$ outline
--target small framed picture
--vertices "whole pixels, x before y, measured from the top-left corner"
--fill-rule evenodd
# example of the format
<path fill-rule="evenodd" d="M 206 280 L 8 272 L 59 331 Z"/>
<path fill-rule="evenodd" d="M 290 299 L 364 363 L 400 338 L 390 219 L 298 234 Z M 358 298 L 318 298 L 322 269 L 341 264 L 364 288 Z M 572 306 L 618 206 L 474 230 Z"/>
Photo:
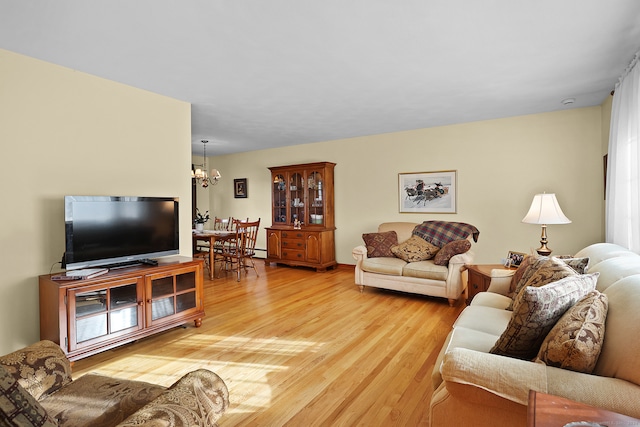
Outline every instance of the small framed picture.
<path fill-rule="evenodd" d="M 247 198 L 248 196 L 247 179 L 245 178 L 241 178 L 239 179 L 234 179 L 234 198 Z"/>
<path fill-rule="evenodd" d="M 511 251 L 508 252 L 507 260 L 507 264 L 506 266 L 510 268 L 515 268 L 519 267 L 522 262 L 527 255 L 526 253 Z"/>

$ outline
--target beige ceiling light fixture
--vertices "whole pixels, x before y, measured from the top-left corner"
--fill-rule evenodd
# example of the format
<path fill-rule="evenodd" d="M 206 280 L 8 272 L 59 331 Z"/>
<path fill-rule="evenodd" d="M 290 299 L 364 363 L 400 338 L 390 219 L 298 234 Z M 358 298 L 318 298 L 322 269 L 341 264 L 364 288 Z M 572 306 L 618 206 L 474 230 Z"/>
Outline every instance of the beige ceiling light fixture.
<path fill-rule="evenodd" d="M 194 170 L 192 169 L 191 173 L 192 179 L 195 179 L 197 183 L 206 189 L 209 185 L 215 185 L 221 178 L 220 172 L 216 169 L 211 169 L 210 175 L 207 174 L 207 165 L 206 148 L 206 144 L 210 141 L 206 140 L 200 140 L 203 144 L 203 164 L 194 166 L 200 166 Z"/>
<path fill-rule="evenodd" d="M 567 98 L 565 99 L 564 99 L 560 102 L 564 105 L 570 105 L 575 103 L 576 99 L 574 98 Z"/>

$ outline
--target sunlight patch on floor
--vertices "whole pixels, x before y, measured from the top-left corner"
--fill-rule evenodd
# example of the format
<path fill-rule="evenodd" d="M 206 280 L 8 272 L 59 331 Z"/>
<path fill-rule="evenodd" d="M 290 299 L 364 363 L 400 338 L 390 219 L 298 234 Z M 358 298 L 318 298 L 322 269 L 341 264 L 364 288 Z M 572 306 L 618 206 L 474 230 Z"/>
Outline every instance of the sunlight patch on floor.
<path fill-rule="evenodd" d="M 145 353 L 145 347 L 141 346 L 139 353 L 106 361 L 94 368 L 93 372 L 108 376 L 144 381 L 169 387 L 182 376 L 195 369 L 202 368 L 215 372 L 225 381 L 230 392 L 230 407 L 227 413 L 251 413 L 270 407 L 272 398 L 272 382 L 274 377 L 290 368 L 287 364 L 291 358 L 302 353 L 317 353 L 326 344 L 311 341 L 283 339 L 277 337 L 259 338 L 236 336 L 225 337 L 213 335 L 192 335 L 177 342 L 172 342 L 159 349 L 154 349 L 154 354 Z M 190 352 L 189 348 L 200 349 Z"/>
<path fill-rule="evenodd" d="M 203 353 L 222 356 L 231 351 L 236 351 L 242 353 L 260 352 L 263 354 L 268 354 L 284 356 L 295 355 L 305 352 L 317 352 L 327 344 L 311 341 L 283 339 L 276 336 L 266 338 L 262 338 L 247 336 L 230 336 L 226 337 L 214 335 L 191 335 L 164 347 L 167 352 L 176 353 L 181 349 L 186 352 L 191 348 L 201 348 L 202 350 L 188 354 L 188 358 L 192 359 L 199 356 Z"/>

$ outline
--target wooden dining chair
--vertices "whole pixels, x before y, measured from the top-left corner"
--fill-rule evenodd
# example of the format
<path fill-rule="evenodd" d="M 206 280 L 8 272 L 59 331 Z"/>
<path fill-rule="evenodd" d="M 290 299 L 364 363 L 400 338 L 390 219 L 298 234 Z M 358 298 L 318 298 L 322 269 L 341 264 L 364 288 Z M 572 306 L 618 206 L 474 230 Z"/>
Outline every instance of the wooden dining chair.
<path fill-rule="evenodd" d="M 237 281 L 240 281 L 242 270 L 248 271 L 249 265 L 253 268 L 257 275 L 259 275 L 253 259 L 255 255 L 255 248 L 260 222 L 260 218 L 256 221 L 246 221 L 234 220 L 233 225 L 235 232 L 235 237 L 230 240 L 230 245 L 224 247 L 222 254 L 224 268 L 220 268 L 218 278 L 223 271 L 235 271 L 237 275 Z"/>
<path fill-rule="evenodd" d="M 232 220 L 231 217 L 225 218 L 221 218 L 215 217 L 214 219 L 213 226 L 213 230 L 219 230 L 226 231 L 230 229 L 231 224 Z"/>
<path fill-rule="evenodd" d="M 236 224 L 241 223 L 245 223 L 249 222 L 249 218 L 243 219 L 231 217 L 231 224 L 230 229 L 234 229 Z"/>
<path fill-rule="evenodd" d="M 194 244 L 194 250 L 192 256 L 194 258 L 199 258 L 204 260 L 204 264 L 205 268 L 210 270 L 211 268 L 209 261 L 210 256 L 209 251 L 209 245 L 202 242 L 204 241 L 196 240 Z"/>
<path fill-rule="evenodd" d="M 231 230 L 232 219 L 231 217 L 225 218 L 220 218 L 216 216 L 213 221 L 213 230 L 218 231 L 227 231 Z M 224 247 L 227 243 L 223 240 L 217 240 L 214 245 L 214 263 L 218 262 L 217 258 L 222 254 Z"/>

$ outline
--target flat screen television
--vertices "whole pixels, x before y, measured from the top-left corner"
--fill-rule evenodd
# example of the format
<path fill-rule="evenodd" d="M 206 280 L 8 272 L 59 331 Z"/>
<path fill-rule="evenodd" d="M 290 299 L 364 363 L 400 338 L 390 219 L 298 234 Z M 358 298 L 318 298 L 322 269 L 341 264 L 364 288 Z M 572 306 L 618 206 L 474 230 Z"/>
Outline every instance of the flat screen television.
<path fill-rule="evenodd" d="M 95 267 L 105 267 L 145 262 L 158 257 L 179 254 L 179 198 L 169 197 L 65 196 L 65 253 L 63 259 L 64 267 L 68 270 Z"/>

